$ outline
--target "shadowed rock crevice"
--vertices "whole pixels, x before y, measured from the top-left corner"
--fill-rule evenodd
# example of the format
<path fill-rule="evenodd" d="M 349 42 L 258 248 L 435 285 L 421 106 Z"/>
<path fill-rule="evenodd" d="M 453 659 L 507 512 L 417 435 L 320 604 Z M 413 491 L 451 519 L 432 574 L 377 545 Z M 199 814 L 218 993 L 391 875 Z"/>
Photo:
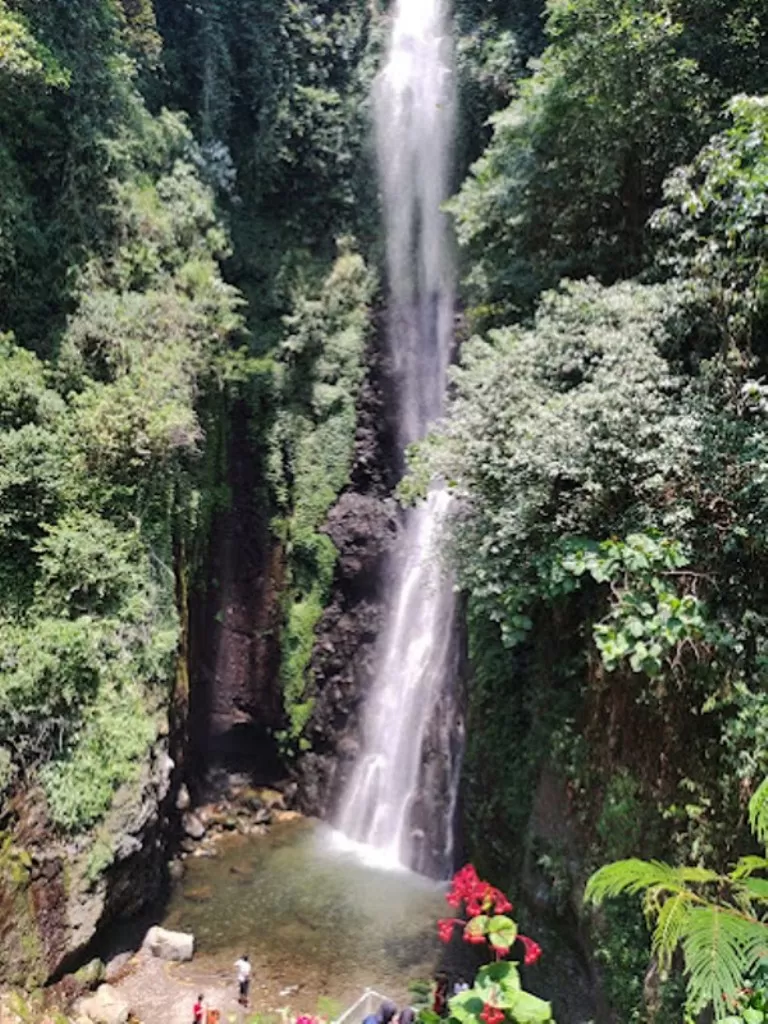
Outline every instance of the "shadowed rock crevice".
<path fill-rule="evenodd" d="M 262 466 L 250 430 L 251 412 L 243 401 L 232 408 L 226 454 L 227 503 L 214 517 L 204 575 L 206 587 L 192 603 L 190 636 L 191 670 L 190 736 L 191 740 L 190 780 L 198 795 L 228 773 L 244 773 L 261 782 L 274 778 L 281 769 L 272 733 L 282 722 L 282 706 L 278 683 L 280 552 L 270 533 L 267 503 L 263 490 Z"/>

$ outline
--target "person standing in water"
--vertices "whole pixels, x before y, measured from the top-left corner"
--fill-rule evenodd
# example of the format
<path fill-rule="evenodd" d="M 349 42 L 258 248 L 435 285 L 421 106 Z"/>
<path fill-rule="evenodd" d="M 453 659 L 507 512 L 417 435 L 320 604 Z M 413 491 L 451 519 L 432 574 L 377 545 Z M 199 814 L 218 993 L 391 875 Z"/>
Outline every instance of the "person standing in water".
<path fill-rule="evenodd" d="M 245 1007 L 248 1007 L 248 1000 L 251 970 L 251 967 L 248 956 L 244 954 L 240 959 L 236 961 L 235 965 L 239 990 L 239 1003 Z"/>

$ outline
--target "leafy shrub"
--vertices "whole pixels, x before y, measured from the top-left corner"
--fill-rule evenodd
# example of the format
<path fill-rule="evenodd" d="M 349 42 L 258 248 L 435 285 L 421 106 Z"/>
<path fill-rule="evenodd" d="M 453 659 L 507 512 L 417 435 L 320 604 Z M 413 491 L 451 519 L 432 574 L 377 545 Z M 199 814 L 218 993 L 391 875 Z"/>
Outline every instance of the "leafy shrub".
<path fill-rule="evenodd" d="M 157 735 L 157 725 L 147 708 L 147 698 L 141 687 L 126 683 L 116 686 L 103 686 L 98 699 L 85 712 L 77 735 L 63 756 L 54 757 L 40 772 L 53 822 L 67 830 L 81 830 L 99 820 L 109 808 L 115 790 L 138 774 L 142 758 Z"/>

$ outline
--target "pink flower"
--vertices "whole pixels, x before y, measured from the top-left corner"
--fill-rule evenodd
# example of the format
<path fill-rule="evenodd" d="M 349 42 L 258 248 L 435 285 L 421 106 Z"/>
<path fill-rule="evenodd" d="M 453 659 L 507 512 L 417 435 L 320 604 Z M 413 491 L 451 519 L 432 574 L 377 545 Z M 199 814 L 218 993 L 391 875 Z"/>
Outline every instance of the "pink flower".
<path fill-rule="evenodd" d="M 525 948 L 524 963 L 527 967 L 537 962 L 542 953 L 541 947 L 533 940 L 521 934 L 517 936 Z"/>
<path fill-rule="evenodd" d="M 441 942 L 449 943 L 453 936 L 453 929 L 456 924 L 461 924 L 462 922 L 455 918 L 451 919 L 444 919 L 438 920 L 438 935 Z"/>

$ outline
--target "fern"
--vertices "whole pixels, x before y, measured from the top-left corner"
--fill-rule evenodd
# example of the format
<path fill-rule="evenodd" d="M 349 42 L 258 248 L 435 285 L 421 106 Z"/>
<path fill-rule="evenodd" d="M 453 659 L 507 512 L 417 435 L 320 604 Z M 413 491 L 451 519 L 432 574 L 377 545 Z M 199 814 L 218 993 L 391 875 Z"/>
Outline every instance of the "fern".
<path fill-rule="evenodd" d="M 760 951 L 765 949 L 768 931 L 757 923 L 723 907 L 713 905 L 697 907 L 690 911 L 682 941 L 688 984 L 688 1010 L 694 1014 L 711 1004 L 717 1019 L 728 1016 L 744 984 L 744 978 L 756 965 L 760 958 Z"/>
<path fill-rule="evenodd" d="M 689 893 L 681 892 L 667 898 L 660 909 L 652 937 L 652 953 L 657 958 L 661 972 L 666 972 L 670 969 L 673 956 L 687 929 L 689 915 L 691 911 L 691 897 Z"/>
<path fill-rule="evenodd" d="M 745 880 L 740 884 L 740 888 L 745 891 L 750 899 L 760 902 L 768 902 L 768 879 L 749 878 Z"/>
<path fill-rule="evenodd" d="M 741 858 L 729 874 L 723 875 L 702 867 L 675 867 L 659 862 L 628 859 L 605 866 L 588 879 L 584 901 L 595 905 L 622 894 L 643 894 L 643 909 L 652 933 L 652 952 L 663 972 L 670 969 L 675 951 L 682 947 L 686 974 L 688 1020 L 711 1004 L 716 1020 L 723 1020 L 736 1008 L 747 977 L 762 963 L 768 962 L 768 921 L 764 918 L 768 897 L 768 878 L 754 876 L 768 873 L 768 857 L 747 856 Z M 759 840 L 768 847 L 768 783 L 766 779 L 750 800 L 749 815 L 750 825 Z"/>
<path fill-rule="evenodd" d="M 756 837 L 768 851 L 768 778 L 766 778 L 758 788 L 751 798 L 749 806 L 749 819 L 752 830 Z"/>
<path fill-rule="evenodd" d="M 740 858 L 730 875 L 734 879 L 740 879 L 748 877 L 758 871 L 764 871 L 768 870 L 768 858 L 751 855 Z"/>
<path fill-rule="evenodd" d="M 681 880 L 678 869 L 657 861 L 648 862 L 635 858 L 612 863 L 602 868 L 592 875 L 587 884 L 584 897 L 585 902 L 598 905 L 608 898 L 612 898 L 622 894 L 637 894 L 645 890 L 662 890 L 673 893 L 683 891 L 686 884 Z"/>

